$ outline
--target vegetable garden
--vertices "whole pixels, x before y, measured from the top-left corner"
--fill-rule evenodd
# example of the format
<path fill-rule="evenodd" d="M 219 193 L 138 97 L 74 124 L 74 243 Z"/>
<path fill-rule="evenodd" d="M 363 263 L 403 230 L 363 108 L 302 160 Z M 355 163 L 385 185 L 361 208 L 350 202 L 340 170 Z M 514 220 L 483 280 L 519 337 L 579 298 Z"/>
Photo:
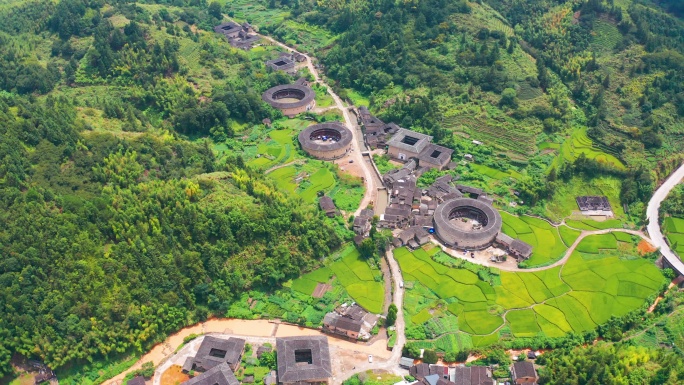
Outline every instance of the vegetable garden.
<path fill-rule="evenodd" d="M 486 346 L 501 340 L 538 337 L 561 337 L 571 332 L 582 332 L 594 329 L 614 316 L 622 316 L 645 305 L 647 299 L 657 294 L 665 284 L 665 278 L 650 260 L 620 256 L 617 247 L 628 238 L 611 234 L 589 236 L 582 240 L 565 265 L 535 272 L 503 272 L 450 257 L 436 247 L 411 251 L 405 248 L 394 249 L 394 255 L 401 267 L 407 287 L 404 306 L 407 325 L 407 339 L 412 340 L 422 348 L 436 349 L 443 352 L 464 350 L 474 346 Z M 509 218 L 509 227 L 517 226 L 518 230 L 527 229 L 531 225 L 521 219 L 511 222 Z M 542 239 L 550 238 L 563 244 L 559 236 L 546 234 Z M 566 228 L 565 237 L 572 237 L 578 233 Z"/>

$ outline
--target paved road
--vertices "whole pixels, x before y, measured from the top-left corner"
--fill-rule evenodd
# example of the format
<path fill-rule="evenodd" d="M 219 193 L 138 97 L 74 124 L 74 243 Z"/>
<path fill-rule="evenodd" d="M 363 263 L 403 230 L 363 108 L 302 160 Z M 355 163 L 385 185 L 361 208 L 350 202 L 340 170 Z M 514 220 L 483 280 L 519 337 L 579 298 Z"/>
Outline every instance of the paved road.
<path fill-rule="evenodd" d="M 362 139 L 360 130 L 356 129 L 350 113 L 339 96 L 323 81 L 314 65 L 311 57 L 307 54 L 296 50 L 268 36 L 257 34 L 262 38 L 271 42 L 285 49 L 290 52 L 298 52 L 306 58 L 306 66 L 314 77 L 315 81 L 325 86 L 329 94 L 333 99 L 337 108 L 342 112 L 345 121 L 345 125 L 349 128 L 353 135 L 351 156 L 355 163 L 359 164 L 364 174 L 364 184 L 366 189 L 362 200 L 354 215 L 358 216 L 362 210 L 366 208 L 370 202 L 374 200 L 373 196 L 377 191 L 377 187 L 373 178 L 373 172 L 364 161 L 359 143 Z"/>
<path fill-rule="evenodd" d="M 563 257 L 559 260 L 549 265 L 535 268 L 520 268 L 516 266 L 512 267 L 488 261 L 484 261 L 469 258 L 463 255 L 463 252 L 448 248 L 443 245 L 433 237 L 431 237 L 431 242 L 441 247 L 443 251 L 452 256 L 463 259 L 469 262 L 485 266 L 492 267 L 505 271 L 526 272 L 535 272 L 550 269 L 565 264 L 570 257 L 572 253 L 581 241 L 587 236 L 603 234 L 615 232 L 622 232 L 638 236 L 654 245 L 654 242 L 646 236 L 643 232 L 639 231 L 624 229 L 603 229 L 591 231 L 583 230 L 575 241 L 566 251 Z"/>
<path fill-rule="evenodd" d="M 672 251 L 665 240 L 660 228 L 659 217 L 659 209 L 660 205 L 670 192 L 684 177 L 684 164 L 682 164 L 655 192 L 648 204 L 647 209 L 647 222 L 648 220 L 647 230 L 655 246 L 658 247 L 670 266 L 680 274 L 684 274 L 684 264 L 680 258 Z"/>

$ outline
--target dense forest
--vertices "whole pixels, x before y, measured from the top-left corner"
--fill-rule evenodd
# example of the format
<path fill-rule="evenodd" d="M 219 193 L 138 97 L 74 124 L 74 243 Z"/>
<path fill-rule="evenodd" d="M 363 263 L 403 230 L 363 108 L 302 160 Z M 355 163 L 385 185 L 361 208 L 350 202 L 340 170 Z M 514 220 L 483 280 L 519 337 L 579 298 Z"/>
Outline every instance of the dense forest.
<path fill-rule="evenodd" d="M 342 243 L 332 225 L 313 208 L 278 191 L 273 183 L 246 167 L 241 156 L 216 157 L 208 141 L 200 137 L 230 138 L 234 122 L 258 122 L 265 117 L 278 118 L 279 114 L 260 101 L 259 91 L 288 79 L 252 66 L 246 55 L 188 28 L 182 30 L 172 22 L 181 19 L 207 30 L 218 21 L 200 3 L 172 14 L 162 9 L 153 13 L 125 1 L 66 0 L 56 3 L 41 0 L 0 10 L 0 215 L 3 225 L 0 236 L 0 374 L 10 373 L 9 359 L 15 353 L 40 359 L 54 370 L 145 349 L 171 332 L 215 314 L 223 316 L 236 298 L 249 289 L 272 288 L 310 268 Z M 212 69 L 210 90 L 195 90 L 192 70 L 179 65 L 179 42 L 204 40 L 201 61 Z M 94 88 L 95 94 L 70 92 Z M 125 19 L 111 19 L 114 14 L 125 15 Z"/>
<path fill-rule="evenodd" d="M 536 362 L 544 367 L 540 373 L 540 383 L 551 385 L 612 384 L 637 384 L 652 385 L 673 383 L 681 383 L 684 379 L 684 367 L 683 362 L 678 354 L 665 351 L 626 345 L 610 345 L 601 343 L 587 348 L 561 349 L 542 355 Z"/>

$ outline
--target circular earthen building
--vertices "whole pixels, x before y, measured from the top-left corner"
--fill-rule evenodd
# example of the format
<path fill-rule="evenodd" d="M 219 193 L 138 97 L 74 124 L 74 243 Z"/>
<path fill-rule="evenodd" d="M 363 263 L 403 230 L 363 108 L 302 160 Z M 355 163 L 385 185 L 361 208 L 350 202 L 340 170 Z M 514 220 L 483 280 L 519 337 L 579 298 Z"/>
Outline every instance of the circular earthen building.
<path fill-rule="evenodd" d="M 326 160 L 331 160 L 341 158 L 350 150 L 352 141 L 352 134 L 350 130 L 340 122 L 327 122 L 310 126 L 300 132 L 298 138 L 303 150 L 315 158 Z"/>
<path fill-rule="evenodd" d="M 460 249 L 477 250 L 486 248 L 494 242 L 502 226 L 502 219 L 498 211 L 489 204 L 485 202 L 469 198 L 458 198 L 444 202 L 437 207 L 434 214 L 434 219 L 435 232 L 439 239 L 448 246 L 455 247 Z"/>
<path fill-rule="evenodd" d="M 269 89 L 263 93 L 262 98 L 265 102 L 282 111 L 285 116 L 292 117 L 312 109 L 315 105 L 315 91 L 308 87 L 303 85 L 293 84 L 287 85 L 280 85 Z"/>

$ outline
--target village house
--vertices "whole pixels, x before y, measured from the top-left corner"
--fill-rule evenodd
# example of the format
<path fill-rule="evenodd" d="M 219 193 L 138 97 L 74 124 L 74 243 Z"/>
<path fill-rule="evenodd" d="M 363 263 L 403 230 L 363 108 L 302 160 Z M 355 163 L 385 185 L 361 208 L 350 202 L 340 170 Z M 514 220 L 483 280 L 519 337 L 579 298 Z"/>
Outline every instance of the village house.
<path fill-rule="evenodd" d="M 435 168 L 439 170 L 443 169 L 450 163 L 453 150 L 436 144 L 432 143 L 432 136 L 427 135 L 401 128 L 399 128 L 394 135 L 387 142 L 387 153 L 391 159 L 406 162 L 411 159 L 417 159 L 419 166 L 424 169 L 428 169 Z"/>
<path fill-rule="evenodd" d="M 233 47 L 247 50 L 251 49 L 256 42 L 260 40 L 259 36 L 255 35 L 252 26 L 246 22 L 241 25 L 233 22 L 226 22 L 214 27 L 215 32 L 223 35 Z"/>
<path fill-rule="evenodd" d="M 235 376 L 229 365 L 226 363 L 222 363 L 191 379 L 183 383 L 183 385 L 239 385 L 240 383 Z"/>
<path fill-rule="evenodd" d="M 423 385 L 496 385 L 496 381 L 493 378 L 492 373 L 489 367 L 477 366 L 473 366 L 467 367 L 463 365 L 459 365 L 454 367 L 448 367 L 440 365 L 431 365 L 423 363 L 409 367 L 409 373 Z M 410 359 L 406 359 L 405 364 L 408 364 Z"/>
<path fill-rule="evenodd" d="M 332 199 L 328 196 L 324 195 L 319 200 L 319 205 L 322 211 L 325 212 L 326 216 L 330 217 L 331 218 L 335 217 L 337 215 L 338 211 Z"/>
<path fill-rule="evenodd" d="M 207 371 L 221 364 L 226 363 L 233 372 L 239 367 L 241 358 L 245 347 L 245 340 L 233 337 L 226 339 L 210 336 L 205 336 L 195 356 L 187 358 L 183 366 L 183 372 L 197 371 L 202 372 Z"/>
<path fill-rule="evenodd" d="M 497 235 L 495 241 L 497 245 L 505 250 L 519 261 L 528 259 L 531 255 L 533 250 L 532 246 L 519 239 L 515 239 L 507 235 L 500 231 Z"/>
<path fill-rule="evenodd" d="M 580 210 L 582 214 L 590 216 L 602 216 L 613 217 L 614 215 L 610 204 L 606 196 L 580 196 L 576 197 L 576 201 Z"/>
<path fill-rule="evenodd" d="M 372 219 L 374 215 L 373 211 L 369 209 L 364 209 L 358 217 L 354 218 L 353 226 L 353 230 L 356 234 L 364 237 L 368 237 L 372 224 Z"/>
<path fill-rule="evenodd" d="M 422 227 L 417 226 L 413 226 L 403 231 L 395 238 L 397 242 L 392 242 L 396 247 L 407 246 L 411 249 L 414 250 L 423 245 L 429 242 L 429 232 Z"/>
<path fill-rule="evenodd" d="M 278 368 L 277 373 L 279 385 L 287 385 L 328 384 L 332 376 L 331 362 L 327 337 L 321 336 L 297 336 L 295 337 L 284 337 L 276 339 L 277 364 Z"/>
<path fill-rule="evenodd" d="M 277 58 L 266 61 L 265 65 L 275 71 L 280 71 L 285 72 L 289 74 L 293 74 L 296 72 L 295 67 L 296 64 L 292 54 L 286 52 L 282 52 Z"/>
<path fill-rule="evenodd" d="M 386 141 L 390 136 L 399 130 L 399 126 L 393 123 L 387 124 L 370 114 L 369 110 L 364 105 L 358 108 L 359 122 L 362 126 L 364 130 L 364 138 L 368 146 L 372 149 L 385 147 Z"/>
<path fill-rule="evenodd" d="M 512 381 L 516 384 L 525 384 L 536 385 L 538 380 L 537 373 L 533 363 L 529 361 L 514 362 L 510 370 L 511 370 L 511 377 Z"/>

